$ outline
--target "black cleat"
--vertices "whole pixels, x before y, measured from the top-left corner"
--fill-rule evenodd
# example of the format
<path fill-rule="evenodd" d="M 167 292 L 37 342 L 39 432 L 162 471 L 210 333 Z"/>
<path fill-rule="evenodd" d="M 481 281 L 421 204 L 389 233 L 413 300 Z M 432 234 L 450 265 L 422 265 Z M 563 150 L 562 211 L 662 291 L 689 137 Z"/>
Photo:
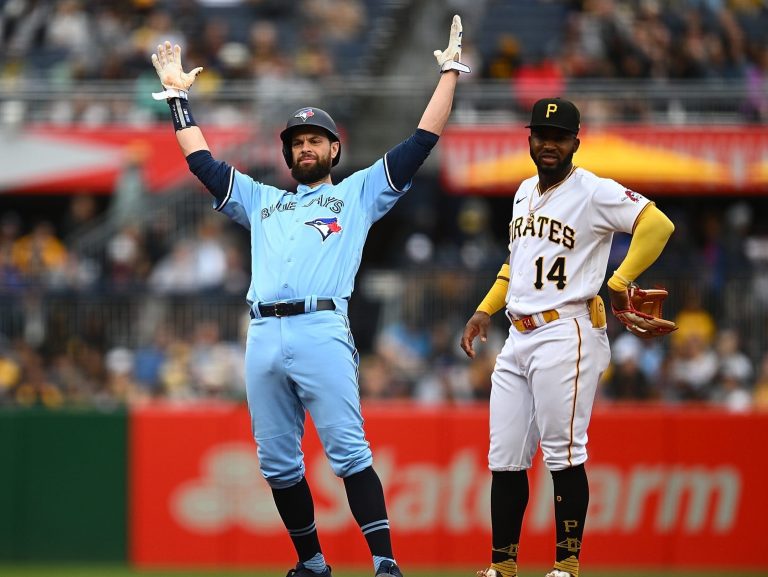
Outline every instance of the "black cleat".
<path fill-rule="evenodd" d="M 295 568 L 289 570 L 286 577 L 331 577 L 331 567 L 327 566 L 324 572 L 319 574 L 305 567 L 302 562 L 298 562 Z"/>
<path fill-rule="evenodd" d="M 376 573 L 376 577 L 403 577 L 402 573 L 397 565 L 391 561 L 386 560 L 381 562 Z"/>

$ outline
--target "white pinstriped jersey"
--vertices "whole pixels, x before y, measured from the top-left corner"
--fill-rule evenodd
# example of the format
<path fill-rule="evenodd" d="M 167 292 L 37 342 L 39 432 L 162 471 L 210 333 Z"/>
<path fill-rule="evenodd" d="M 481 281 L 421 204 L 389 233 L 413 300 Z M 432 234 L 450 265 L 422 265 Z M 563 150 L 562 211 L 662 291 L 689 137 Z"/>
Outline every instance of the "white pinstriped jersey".
<path fill-rule="evenodd" d="M 541 196 L 536 187 L 538 177 L 532 177 L 522 182 L 515 196 L 512 219 L 510 223 L 510 280 L 506 298 L 508 311 L 515 316 L 523 316 L 561 307 L 567 304 L 587 301 L 598 293 L 604 280 L 614 231 L 631 233 L 637 217 L 650 200 L 610 179 L 601 178 L 582 168 L 576 168 L 561 185 Z M 533 221 L 528 219 L 530 209 L 533 209 Z"/>

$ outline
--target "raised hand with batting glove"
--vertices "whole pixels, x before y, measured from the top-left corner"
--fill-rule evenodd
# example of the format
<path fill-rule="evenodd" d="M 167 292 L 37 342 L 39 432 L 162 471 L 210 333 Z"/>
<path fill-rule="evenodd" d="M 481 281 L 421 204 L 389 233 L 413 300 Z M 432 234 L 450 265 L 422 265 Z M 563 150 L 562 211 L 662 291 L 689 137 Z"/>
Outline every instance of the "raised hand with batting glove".
<path fill-rule="evenodd" d="M 156 54 L 152 54 L 151 59 L 165 91 L 151 94 L 155 100 L 161 100 L 176 97 L 187 98 L 186 93 L 194 82 L 197 76 L 204 68 L 196 67 L 188 73 L 184 72 L 181 63 L 181 49 L 179 45 L 172 46 L 168 40 L 164 44 L 158 45 Z"/>
<path fill-rule="evenodd" d="M 462 45 L 463 29 L 460 16 L 454 15 L 452 22 L 448 47 L 444 51 L 436 50 L 433 53 L 442 71 L 455 70 L 466 73 L 471 73 L 470 67 L 460 62 Z"/>

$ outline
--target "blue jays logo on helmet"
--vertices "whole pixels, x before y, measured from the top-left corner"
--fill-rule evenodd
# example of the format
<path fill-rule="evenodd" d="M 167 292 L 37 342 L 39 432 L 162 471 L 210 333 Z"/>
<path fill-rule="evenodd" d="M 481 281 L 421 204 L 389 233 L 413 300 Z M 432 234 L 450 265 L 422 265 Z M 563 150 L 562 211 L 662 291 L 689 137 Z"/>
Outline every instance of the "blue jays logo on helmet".
<path fill-rule="evenodd" d="M 304 122 L 315 114 L 313 110 L 313 109 L 308 107 L 300 110 L 293 116 L 296 118 L 301 118 Z"/>
<path fill-rule="evenodd" d="M 314 228 L 321 234 L 323 243 L 331 234 L 342 232 L 342 227 L 338 224 L 338 220 L 335 216 L 331 218 L 319 218 L 303 223 Z"/>

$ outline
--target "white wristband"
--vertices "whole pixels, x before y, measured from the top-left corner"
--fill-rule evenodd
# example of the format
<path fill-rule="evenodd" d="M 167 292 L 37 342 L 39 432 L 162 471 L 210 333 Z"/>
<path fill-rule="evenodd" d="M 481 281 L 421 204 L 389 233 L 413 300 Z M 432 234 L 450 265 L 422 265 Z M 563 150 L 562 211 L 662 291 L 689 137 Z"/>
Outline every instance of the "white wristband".
<path fill-rule="evenodd" d="M 156 93 L 152 93 L 152 97 L 156 100 L 166 100 L 172 98 L 180 98 L 184 100 L 188 100 L 188 93 L 184 90 L 173 88 L 167 88 L 162 92 Z"/>
<path fill-rule="evenodd" d="M 449 59 L 441 65 L 441 72 L 446 72 L 450 70 L 456 70 L 460 72 L 468 73 L 472 72 L 471 71 L 470 67 L 460 62 Z"/>

